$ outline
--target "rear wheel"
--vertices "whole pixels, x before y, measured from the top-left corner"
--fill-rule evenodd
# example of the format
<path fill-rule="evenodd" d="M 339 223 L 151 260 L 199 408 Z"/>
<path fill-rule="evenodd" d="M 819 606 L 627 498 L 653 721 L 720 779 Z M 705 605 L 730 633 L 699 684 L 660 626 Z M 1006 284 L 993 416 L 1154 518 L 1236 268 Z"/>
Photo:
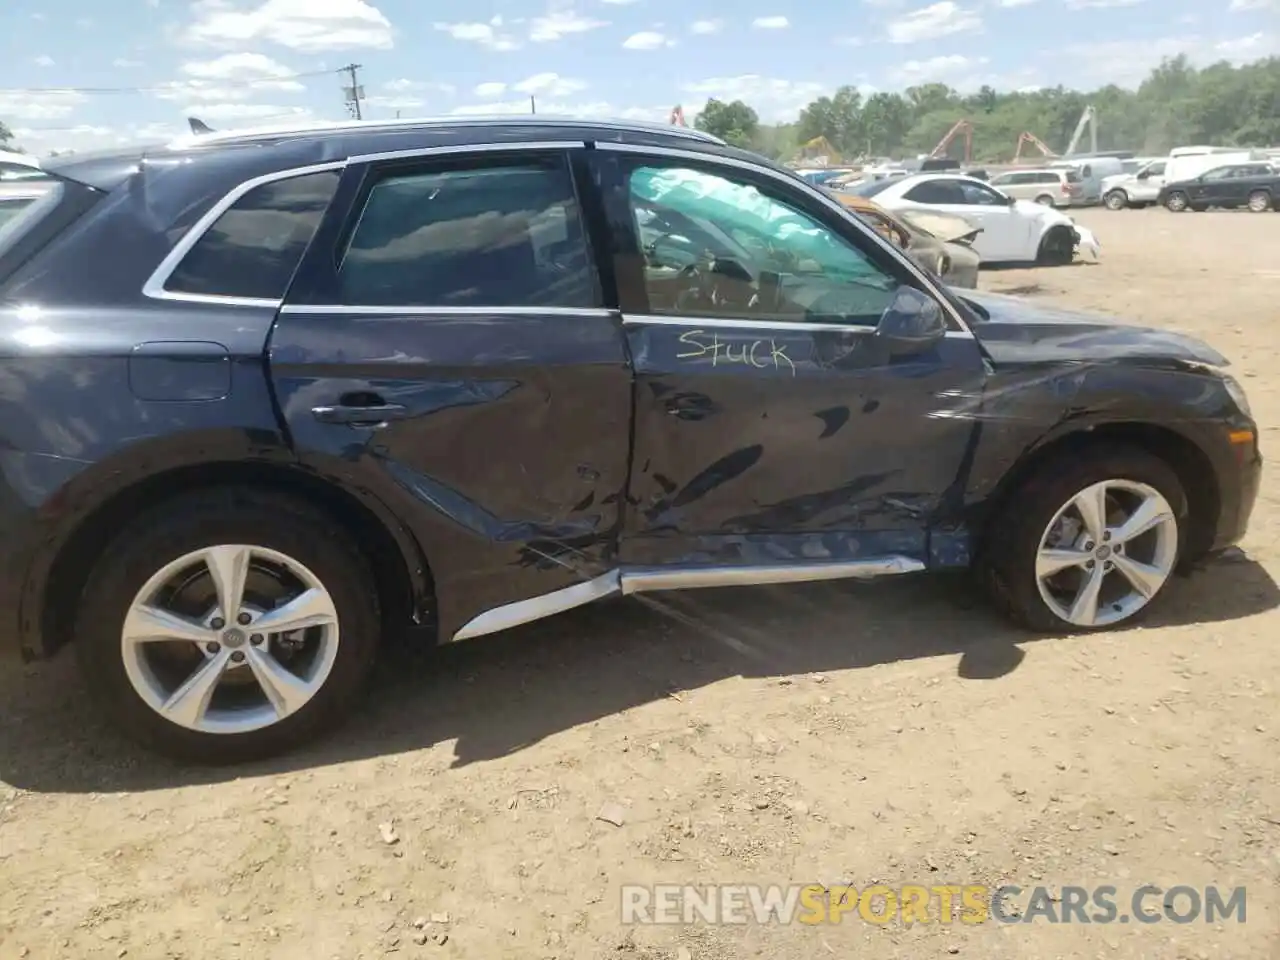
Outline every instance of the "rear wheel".
<path fill-rule="evenodd" d="M 1010 617 L 1035 630 L 1047 632 L 1103 630 L 1139 618 L 1163 592 L 1176 565 L 1187 508 L 1183 487 L 1170 464 L 1144 451 L 1125 447 L 1100 447 L 1048 464 L 1017 491 L 993 522 L 979 562 L 994 600 Z"/>
<path fill-rule="evenodd" d="M 1104 200 L 1104 204 L 1107 209 L 1115 211 L 1121 210 L 1128 206 L 1128 198 L 1126 193 L 1122 190 L 1112 190 L 1105 195 Z"/>
<path fill-rule="evenodd" d="M 1259 190 L 1250 194 L 1248 200 L 1248 207 L 1251 212 L 1266 212 L 1270 207 L 1272 202 L 1270 194 L 1265 191 Z"/>
<path fill-rule="evenodd" d="M 314 737 L 344 717 L 366 680 L 378 640 L 378 604 L 369 571 L 359 550 L 324 516 L 294 501 L 247 490 L 219 490 L 183 498 L 136 520 L 109 546 L 88 581 L 78 615 L 76 646 L 86 682 L 107 713 L 127 734 L 151 748 L 181 760 L 232 764 L 284 752 Z"/>
<path fill-rule="evenodd" d="M 1180 191 L 1173 191 L 1166 197 L 1165 204 L 1166 208 L 1172 212 L 1182 212 L 1188 209 L 1189 203 L 1187 195 Z"/>
<path fill-rule="evenodd" d="M 1038 204 L 1051 207 L 1055 205 L 1055 201 L 1052 195 L 1043 194 L 1035 198 L 1037 199 L 1034 201 Z"/>

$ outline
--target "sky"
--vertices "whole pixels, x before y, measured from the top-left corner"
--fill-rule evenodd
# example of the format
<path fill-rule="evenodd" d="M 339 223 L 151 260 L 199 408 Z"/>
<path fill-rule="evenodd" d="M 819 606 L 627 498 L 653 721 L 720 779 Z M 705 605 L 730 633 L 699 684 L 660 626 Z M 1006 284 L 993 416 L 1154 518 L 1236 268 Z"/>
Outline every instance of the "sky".
<path fill-rule="evenodd" d="M 187 132 L 185 117 L 196 115 L 214 128 L 347 116 L 340 67 L 357 62 L 368 118 L 527 112 L 533 95 L 539 112 L 666 121 L 674 105 L 683 104 L 690 120 L 708 97 L 749 101 L 767 122 L 791 119 L 810 101 L 847 83 L 872 90 L 899 90 L 916 83 L 941 80 L 963 90 L 989 84 L 999 89 L 1136 85 L 1162 57 L 1185 52 L 1196 62 L 1245 62 L 1280 52 L 1280 0 L 812 0 L 800 6 L 775 0 L 354 0 L 4 0 L 0 5 L 0 118 L 30 153 L 107 147 L 137 139 L 155 140 Z"/>

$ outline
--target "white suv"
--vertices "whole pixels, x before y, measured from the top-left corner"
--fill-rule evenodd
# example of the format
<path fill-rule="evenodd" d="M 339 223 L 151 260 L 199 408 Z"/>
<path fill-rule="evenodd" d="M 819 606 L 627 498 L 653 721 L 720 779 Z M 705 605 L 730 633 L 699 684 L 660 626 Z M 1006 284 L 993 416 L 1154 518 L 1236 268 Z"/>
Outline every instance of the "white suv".
<path fill-rule="evenodd" d="M 1165 182 L 1166 158 L 1152 161 L 1130 174 L 1120 174 L 1104 179 L 1102 187 L 1102 197 L 1104 205 L 1111 210 L 1119 210 L 1129 207 L 1137 209 L 1154 204 Z"/>

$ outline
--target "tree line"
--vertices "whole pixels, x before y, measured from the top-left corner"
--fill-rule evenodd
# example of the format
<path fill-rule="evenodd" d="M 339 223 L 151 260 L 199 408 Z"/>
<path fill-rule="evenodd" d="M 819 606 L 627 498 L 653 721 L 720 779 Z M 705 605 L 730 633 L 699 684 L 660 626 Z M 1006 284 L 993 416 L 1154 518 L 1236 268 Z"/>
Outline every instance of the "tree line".
<path fill-rule="evenodd" d="M 1064 151 L 1087 104 L 1095 107 L 1099 150 L 1130 149 L 1139 154 L 1161 155 L 1177 145 L 1267 146 L 1280 144 L 1280 56 L 1240 66 L 1224 62 L 1197 69 L 1184 54 L 1162 61 L 1134 91 L 1111 84 L 1087 93 L 1058 86 L 1026 92 L 1002 92 L 986 86 L 965 95 L 940 82 L 913 86 L 900 93 L 878 92 L 865 97 L 853 86 L 845 86 L 808 104 L 794 123 L 764 124 L 747 102 L 710 99 L 695 120 L 695 126 L 730 142 L 781 160 L 792 159 L 806 143 L 822 137 L 846 160 L 861 156 L 903 158 L 931 151 L 959 119 L 971 122 L 973 162 L 1009 162 L 1022 132 L 1032 133 L 1058 154 Z M 964 141 L 958 137 L 948 152 L 960 158 Z M 1087 133 L 1077 149 L 1089 149 Z"/>

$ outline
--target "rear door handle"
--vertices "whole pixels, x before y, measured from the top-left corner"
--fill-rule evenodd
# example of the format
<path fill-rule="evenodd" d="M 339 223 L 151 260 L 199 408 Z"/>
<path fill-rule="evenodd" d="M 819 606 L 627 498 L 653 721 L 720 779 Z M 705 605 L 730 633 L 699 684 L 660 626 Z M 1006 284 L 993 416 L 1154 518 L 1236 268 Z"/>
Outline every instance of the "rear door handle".
<path fill-rule="evenodd" d="M 677 395 L 667 400 L 664 405 L 667 413 L 678 418 L 688 420 L 701 420 L 715 412 L 715 405 L 711 398 L 705 395 L 693 393 L 686 393 Z"/>
<path fill-rule="evenodd" d="M 375 426 L 391 420 L 405 419 L 409 414 L 409 409 L 405 406 L 397 404 L 371 404 L 367 405 L 339 405 L 313 407 L 311 413 L 321 423 Z"/>

